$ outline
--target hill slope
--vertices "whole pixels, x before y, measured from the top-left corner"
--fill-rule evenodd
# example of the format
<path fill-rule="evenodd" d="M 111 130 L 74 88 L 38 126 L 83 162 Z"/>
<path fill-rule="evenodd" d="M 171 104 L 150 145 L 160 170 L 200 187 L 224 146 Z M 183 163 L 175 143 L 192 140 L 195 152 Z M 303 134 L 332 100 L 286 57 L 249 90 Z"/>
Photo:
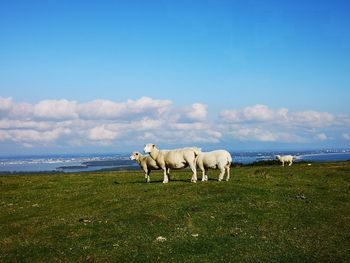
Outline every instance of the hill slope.
<path fill-rule="evenodd" d="M 218 171 L 210 171 L 208 182 L 189 183 L 190 171 L 175 171 L 169 184 L 163 185 L 161 172 L 153 172 L 150 185 L 145 183 L 141 171 L 90 173 L 60 175 L 0 176 L 0 262 L 24 261 L 33 262 L 75 262 L 79 261 L 98 262 L 155 262 L 314 262 L 347 262 L 350 258 L 350 162 L 334 162 L 336 163 L 296 164 L 290 167 L 272 166 L 240 167 L 232 169 L 231 182 L 217 182 Z"/>

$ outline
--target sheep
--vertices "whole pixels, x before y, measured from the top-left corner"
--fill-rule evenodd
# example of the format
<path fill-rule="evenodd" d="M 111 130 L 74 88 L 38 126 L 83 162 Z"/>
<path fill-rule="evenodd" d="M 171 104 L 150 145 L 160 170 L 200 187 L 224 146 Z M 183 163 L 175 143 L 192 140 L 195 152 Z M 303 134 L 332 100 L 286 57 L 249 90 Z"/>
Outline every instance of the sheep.
<path fill-rule="evenodd" d="M 149 154 L 155 161 L 159 167 L 163 170 L 164 178 L 163 183 L 168 183 L 169 179 L 169 173 L 167 173 L 167 168 L 175 169 L 179 169 L 184 168 L 189 166 L 193 173 L 191 180 L 191 182 L 196 183 L 197 179 L 196 166 L 196 156 L 201 152 L 199 148 L 193 147 L 188 147 L 179 149 L 167 150 L 161 150 L 157 149 L 155 144 L 146 144 L 144 148 L 144 152 Z"/>
<path fill-rule="evenodd" d="M 283 155 L 285 156 L 276 155 L 276 159 L 280 161 L 281 163 L 282 161 L 282 165 L 283 167 L 285 162 L 289 162 L 289 166 L 291 166 L 293 162 L 293 159 L 295 159 L 295 157 L 291 155 Z"/>
<path fill-rule="evenodd" d="M 133 152 L 131 156 L 130 155 L 130 160 L 135 160 L 139 165 L 142 169 L 144 171 L 145 175 L 146 182 L 150 183 L 150 176 L 151 170 L 160 170 L 160 168 L 154 160 L 149 156 L 143 156 L 141 153 L 137 152 Z M 169 173 L 169 169 L 167 172 Z"/>
<path fill-rule="evenodd" d="M 224 150 L 215 150 L 217 151 L 205 152 L 201 152 L 196 159 L 196 164 L 202 172 L 202 181 L 208 181 L 208 174 L 207 176 L 208 169 L 219 169 L 220 171 L 218 181 L 222 181 L 226 170 L 227 174 L 226 179 L 227 182 L 230 178 L 230 166 L 232 162 L 232 158 L 230 153 L 228 151 Z"/>

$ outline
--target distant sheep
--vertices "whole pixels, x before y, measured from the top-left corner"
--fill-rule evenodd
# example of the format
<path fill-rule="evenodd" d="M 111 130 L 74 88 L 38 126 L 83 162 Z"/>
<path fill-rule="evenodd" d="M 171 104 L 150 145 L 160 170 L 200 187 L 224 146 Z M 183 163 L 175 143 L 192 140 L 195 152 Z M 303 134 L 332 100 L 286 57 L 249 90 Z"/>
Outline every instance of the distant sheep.
<path fill-rule="evenodd" d="M 285 156 L 276 155 L 276 159 L 280 161 L 281 163 L 282 161 L 282 166 L 284 166 L 284 163 L 286 162 L 288 163 L 289 161 L 289 166 L 291 166 L 293 162 L 293 159 L 295 159 L 295 157 L 291 155 L 283 155 Z"/>
<path fill-rule="evenodd" d="M 153 159 L 149 156 L 143 156 L 141 153 L 137 152 L 133 152 L 131 156 L 130 157 L 131 160 L 135 160 L 137 162 L 144 172 L 146 181 L 149 182 L 150 182 L 150 176 L 151 170 L 159 170 L 161 169 Z"/>
<path fill-rule="evenodd" d="M 226 179 L 227 182 L 230 178 L 230 166 L 232 162 L 232 158 L 230 153 L 228 151 L 224 150 L 215 150 L 217 151 L 205 152 L 201 152 L 198 156 L 196 160 L 196 163 L 199 168 L 202 172 L 202 181 L 207 181 L 208 179 L 208 174 L 207 176 L 208 169 L 219 169 L 220 171 L 218 181 L 222 181 L 226 170 L 227 174 Z"/>
<path fill-rule="evenodd" d="M 188 147 L 179 149 L 169 150 L 160 150 L 156 148 L 155 144 L 146 144 L 144 148 L 144 152 L 149 154 L 155 161 L 159 167 L 163 170 L 164 178 L 163 183 L 168 183 L 169 179 L 168 175 L 169 175 L 168 169 L 181 169 L 189 166 L 193 173 L 191 180 L 191 182 L 197 182 L 196 163 L 195 165 L 196 158 L 200 152 L 200 149 L 195 147 Z"/>

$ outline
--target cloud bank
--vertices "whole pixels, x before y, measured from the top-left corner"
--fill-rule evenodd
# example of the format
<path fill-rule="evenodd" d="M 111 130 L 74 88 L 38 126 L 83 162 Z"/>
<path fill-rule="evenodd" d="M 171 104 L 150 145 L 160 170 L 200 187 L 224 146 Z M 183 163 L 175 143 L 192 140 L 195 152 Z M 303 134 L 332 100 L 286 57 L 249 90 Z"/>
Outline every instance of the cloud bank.
<path fill-rule="evenodd" d="M 223 109 L 213 118 L 209 118 L 207 105 L 200 103 L 195 103 L 182 107 L 178 107 L 170 100 L 160 100 L 147 97 L 121 102 L 100 99 L 83 103 L 64 99 L 58 100 L 42 100 L 35 104 L 15 101 L 11 98 L 0 98 L 0 143 L 7 142 L 26 147 L 45 146 L 58 146 L 77 147 L 89 145 L 142 145 L 148 142 L 171 144 L 212 144 L 230 141 L 273 142 L 296 143 L 314 143 L 332 140 L 342 140 L 349 143 L 350 116 L 346 115 L 335 115 L 331 113 L 309 110 L 293 112 L 286 108 L 272 109 L 265 105 L 260 104 L 238 109 Z"/>

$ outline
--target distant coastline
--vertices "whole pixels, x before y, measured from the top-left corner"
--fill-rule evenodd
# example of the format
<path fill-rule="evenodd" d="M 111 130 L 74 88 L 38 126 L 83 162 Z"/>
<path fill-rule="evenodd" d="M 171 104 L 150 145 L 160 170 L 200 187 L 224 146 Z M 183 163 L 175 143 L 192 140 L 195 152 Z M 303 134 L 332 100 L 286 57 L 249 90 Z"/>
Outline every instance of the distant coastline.
<path fill-rule="evenodd" d="M 0 174 L 9 173 L 38 173 L 42 172 L 59 173 L 85 172 L 100 171 L 127 170 L 133 170 L 139 168 L 138 164 L 133 161 L 129 160 L 129 154 L 125 153 L 121 153 L 113 155 L 104 154 L 88 155 L 61 155 L 39 156 L 5 157 L 0 158 Z M 341 150 L 326 150 L 294 151 L 243 151 L 231 152 L 232 154 L 234 163 L 246 164 L 250 164 L 254 162 L 274 160 L 274 156 L 277 154 L 291 154 L 296 156 L 297 161 L 321 162 L 332 161 L 343 161 L 350 160 L 350 150 L 343 149 Z"/>

